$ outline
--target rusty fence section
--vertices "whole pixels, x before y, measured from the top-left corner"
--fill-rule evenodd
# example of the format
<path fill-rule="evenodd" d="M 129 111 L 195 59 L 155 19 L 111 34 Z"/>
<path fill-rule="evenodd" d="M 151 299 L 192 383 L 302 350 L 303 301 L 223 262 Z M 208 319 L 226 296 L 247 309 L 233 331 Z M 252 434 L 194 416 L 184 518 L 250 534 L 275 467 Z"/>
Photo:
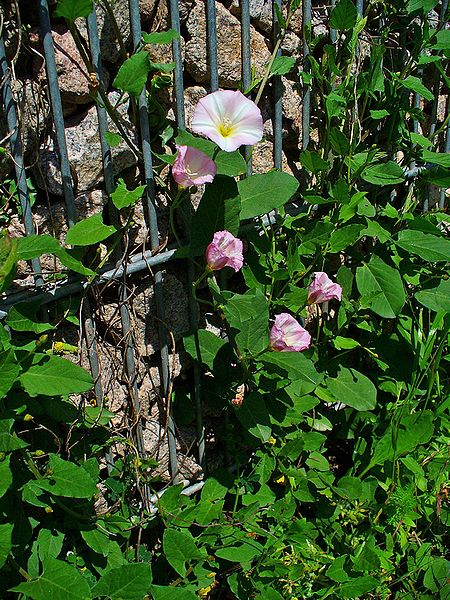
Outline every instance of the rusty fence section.
<path fill-rule="evenodd" d="M 154 275 L 154 292 L 160 340 L 160 394 L 164 401 L 168 415 L 167 428 L 171 482 L 179 482 L 179 473 L 175 429 L 171 410 L 168 342 L 164 325 L 163 266 L 174 258 L 176 250 L 171 249 L 160 252 L 160 239 L 155 201 L 155 189 L 146 93 L 144 88 L 138 100 L 141 148 L 137 149 L 143 168 L 146 190 L 143 200 L 149 233 L 150 249 L 123 262 L 120 246 L 115 252 L 113 264 L 106 265 L 92 285 L 99 285 L 114 280 L 117 285 L 122 333 L 125 343 L 123 359 L 128 379 L 129 394 L 135 416 L 140 414 L 139 390 L 137 385 L 136 356 L 126 282 L 127 277 L 152 268 Z M 73 184 L 65 137 L 64 122 L 51 29 L 48 0 L 37 0 L 41 28 L 53 120 L 59 154 L 67 221 L 69 226 L 77 221 Z M 26 235 L 33 235 L 35 230 L 23 159 L 23 151 L 16 109 L 11 88 L 11 69 L 6 57 L 4 41 L 0 36 L 0 84 L 11 153 L 14 161 L 15 175 Z M 82 294 L 89 286 L 74 277 L 50 286 L 44 284 L 39 258 L 31 262 L 35 284 L 35 288 L 3 295 L 0 299 L 0 318 L 5 316 L 9 308 L 17 302 L 32 300 L 45 304 L 73 294 Z M 86 293 L 82 306 L 83 330 L 92 374 L 95 381 L 95 394 L 97 405 L 102 406 L 105 400 L 100 377 L 98 349 L 96 343 L 95 321 Z M 208 56 L 210 76 L 210 91 L 218 90 L 219 83 L 215 0 L 206 0 Z M 282 169 L 282 87 L 280 75 L 272 79 L 272 116 L 274 135 L 274 166 Z M 242 83 L 244 90 L 251 84 L 250 37 L 250 0 L 240 0 L 241 17 Z M 100 100 L 97 104 L 98 125 L 101 143 L 105 192 L 110 195 L 114 188 L 112 155 L 106 139 L 107 124 L 105 107 Z M 174 76 L 175 110 L 178 129 L 185 129 L 183 64 L 179 39 L 174 39 L 172 48 L 175 64 Z M 99 38 L 95 10 L 87 19 L 87 25 L 90 55 L 86 57 L 97 77 L 100 87 L 104 89 Z M 199 372 L 194 367 L 194 403 L 196 411 L 198 464 L 205 468 L 205 430 L 203 420 Z M 311 90 L 306 87 L 302 98 L 302 117 L 303 129 L 301 145 L 304 150 L 308 146 L 311 117 Z M 141 46 L 141 26 L 138 0 L 129 0 L 131 30 L 134 50 Z M 312 11 L 311 0 L 303 0 L 303 71 L 309 70 L 309 51 L 305 33 L 306 26 L 310 24 Z M 177 0 L 169 0 L 171 27 L 180 34 L 179 6 Z M 139 453 L 145 457 L 141 420 L 137 419 L 134 429 L 134 439 Z M 273 40 L 279 34 L 279 27 L 276 15 L 276 7 L 281 8 L 281 0 L 273 0 Z M 196 305 L 191 297 L 190 308 L 190 327 L 195 330 L 197 319 Z M 413 178 L 425 167 L 412 166 L 405 176 Z M 441 78 L 437 73 L 433 91 L 437 100 L 441 84 Z M 450 152 L 450 129 L 446 129 L 444 152 Z M 201 481 L 187 487 L 185 493 L 192 493 L 201 488 Z M 439 13 L 444 16 L 448 7 L 448 0 L 442 0 Z M 158 500 L 147 492 L 145 496 L 149 507 Z M 364 1 L 357 0 L 357 11 L 361 16 L 364 12 Z M 188 263 L 188 279 L 192 281 L 193 265 Z M 330 40 L 336 44 L 336 31 L 330 30 Z M 445 198 L 443 190 L 440 195 L 439 206 L 444 207 Z M 271 224 L 274 215 L 268 215 L 264 220 L 267 225 Z M 113 208 L 110 217 L 113 224 L 117 217 Z M 436 106 L 432 116 L 435 126 L 437 119 Z M 416 93 L 415 104 L 420 107 L 420 96 Z M 251 160 L 248 160 L 248 176 L 252 171 Z M 328 11 L 337 3 L 332 0 Z M 429 202 L 425 201 L 424 210 L 428 209 Z M 247 159 L 251 155 L 246 148 Z"/>

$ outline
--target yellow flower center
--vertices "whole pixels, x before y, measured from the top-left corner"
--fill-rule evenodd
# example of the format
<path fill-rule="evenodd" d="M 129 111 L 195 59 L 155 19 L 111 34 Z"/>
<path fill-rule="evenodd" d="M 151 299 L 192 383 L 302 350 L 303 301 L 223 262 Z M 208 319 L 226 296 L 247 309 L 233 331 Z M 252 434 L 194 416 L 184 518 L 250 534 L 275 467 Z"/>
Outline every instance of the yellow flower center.
<path fill-rule="evenodd" d="M 228 137 L 228 136 L 232 135 L 234 128 L 232 123 L 230 119 L 228 118 L 224 118 L 222 122 L 220 124 L 218 128 L 219 133 L 224 137 Z"/>

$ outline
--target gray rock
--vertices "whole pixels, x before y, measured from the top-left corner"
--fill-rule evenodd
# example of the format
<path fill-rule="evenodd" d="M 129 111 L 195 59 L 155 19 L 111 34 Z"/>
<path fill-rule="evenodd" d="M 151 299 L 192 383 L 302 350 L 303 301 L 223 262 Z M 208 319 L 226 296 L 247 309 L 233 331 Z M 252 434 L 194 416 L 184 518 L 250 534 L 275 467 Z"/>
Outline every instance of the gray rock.
<path fill-rule="evenodd" d="M 217 21 L 218 58 L 219 82 L 221 86 L 235 88 L 239 85 L 241 78 L 241 26 L 239 20 L 235 17 L 222 5 L 216 2 Z M 210 73 L 207 57 L 207 45 L 205 3 L 197 3 L 187 19 L 187 28 L 190 38 L 185 47 L 185 65 L 187 70 L 197 83 L 209 83 Z M 264 66 L 270 58 L 270 54 L 263 36 L 251 26 L 251 61 L 256 71 L 256 76 L 262 76 L 264 72 Z"/>
<path fill-rule="evenodd" d="M 266 33 L 271 33 L 273 28 L 273 4 L 272 0 L 249 0 L 250 17 L 255 26 Z M 302 25 L 301 20 L 301 10 L 298 9 L 291 20 L 290 29 L 301 36 Z M 230 6 L 230 11 L 235 15 L 240 16 L 241 12 L 240 4 L 239 0 L 233 0 Z M 286 15 L 288 5 L 291 3 L 286 0 L 282 0 L 283 14 Z"/>
<path fill-rule="evenodd" d="M 37 150 L 49 118 L 50 110 L 45 96 L 42 92 L 41 86 L 36 81 L 30 80 L 20 80 L 18 79 L 11 82 L 11 86 L 16 106 L 22 144 L 22 150 L 24 154 L 25 165 L 28 167 L 37 162 Z M 7 156 L 0 159 L 0 175 L 3 180 L 7 178 L 13 171 L 14 165 L 11 159 Z M 3 103 L 0 102 L 0 139 L 4 139 L 8 134 L 6 120 L 6 116 L 3 110 Z"/>
<path fill-rule="evenodd" d="M 89 76 L 88 71 L 76 46 L 72 35 L 65 26 L 57 25 L 52 30 L 53 45 L 55 52 L 55 58 L 58 77 L 58 85 L 61 95 L 62 104 L 67 106 L 91 103 L 93 102 L 93 97 L 89 83 Z M 33 70 L 37 77 L 37 80 L 44 86 L 47 82 L 47 77 L 44 63 L 41 53 L 35 53 L 33 60 Z M 103 80 L 107 88 L 109 81 L 109 76 L 106 70 L 103 71 Z M 32 34 L 32 40 L 41 47 L 39 35 Z"/>
<path fill-rule="evenodd" d="M 100 141 L 98 133 L 98 124 L 96 107 L 92 106 L 82 117 L 78 116 L 69 118 L 65 122 L 65 130 L 69 159 L 78 192 L 86 191 L 95 187 L 103 178 Z M 35 174 L 39 185 L 55 195 L 63 195 L 61 175 L 59 169 L 59 159 L 56 149 L 55 135 L 53 131 L 45 143 L 40 147 L 39 168 L 35 169 Z M 125 169 L 136 164 L 137 160 L 133 152 L 123 140 L 117 147 L 112 149 L 114 174 L 120 173 Z M 129 137 L 137 144 L 137 134 L 127 115 L 128 101 L 118 106 L 118 113 Z M 108 97 L 113 105 L 119 98 L 119 93 L 111 92 Z M 117 133 L 117 129 L 108 116 L 108 130 Z"/>

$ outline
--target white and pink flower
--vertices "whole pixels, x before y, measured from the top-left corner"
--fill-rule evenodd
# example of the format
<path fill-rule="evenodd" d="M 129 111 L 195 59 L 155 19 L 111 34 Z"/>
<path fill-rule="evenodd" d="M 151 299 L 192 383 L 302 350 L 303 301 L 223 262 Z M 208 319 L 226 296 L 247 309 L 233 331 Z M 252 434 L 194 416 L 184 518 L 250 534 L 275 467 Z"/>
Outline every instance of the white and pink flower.
<path fill-rule="evenodd" d="M 179 186 L 186 188 L 212 182 L 216 174 L 217 170 L 215 162 L 204 153 L 198 149 L 188 146 L 177 146 L 178 154 L 172 166 L 172 175 L 174 179 Z"/>
<path fill-rule="evenodd" d="M 263 120 L 260 110 L 254 102 L 244 96 L 240 91 L 224 90 L 219 90 L 206 96 L 199 101 L 194 111 L 191 125 L 193 132 L 204 135 L 214 142 L 224 151 L 231 152 L 243 145 L 253 145 L 262 139 L 263 131 Z"/>
<path fill-rule="evenodd" d="M 308 289 L 308 304 L 318 304 L 330 301 L 330 300 L 335 299 L 341 302 L 342 294 L 342 287 L 338 284 L 332 281 L 325 272 L 316 272 L 312 274 L 314 278 Z"/>
<path fill-rule="evenodd" d="M 310 334 L 300 324 L 294 317 L 287 313 L 281 313 L 275 317 L 275 322 L 271 329 L 269 337 L 270 341 L 270 346 L 272 350 L 284 352 L 296 352 L 305 350 L 310 346 L 311 340 Z"/>
<path fill-rule="evenodd" d="M 243 244 L 241 240 L 235 237 L 229 231 L 219 231 L 214 234 L 213 240 L 208 246 L 206 250 L 206 257 L 207 267 L 212 271 L 219 270 L 227 266 L 233 268 L 237 272 L 242 268 L 244 260 L 243 255 Z"/>

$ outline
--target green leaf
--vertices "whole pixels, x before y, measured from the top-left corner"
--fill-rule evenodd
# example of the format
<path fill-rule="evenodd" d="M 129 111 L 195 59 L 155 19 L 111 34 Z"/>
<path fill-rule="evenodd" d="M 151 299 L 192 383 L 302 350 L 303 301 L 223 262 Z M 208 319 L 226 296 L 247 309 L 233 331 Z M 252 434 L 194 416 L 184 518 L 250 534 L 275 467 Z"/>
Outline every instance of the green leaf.
<path fill-rule="evenodd" d="M 314 174 L 327 170 L 329 166 L 328 162 L 321 158 L 317 152 L 310 151 L 305 149 L 300 155 L 300 161 L 304 168 L 310 172 Z"/>
<path fill-rule="evenodd" d="M 381 259 L 378 256 L 374 255 L 367 264 L 357 268 L 356 275 L 357 288 L 362 296 L 369 296 L 375 294 L 370 303 L 370 308 L 377 314 L 383 317 L 389 318 L 393 318 L 398 315 L 406 300 L 405 292 L 400 274 L 395 268 L 389 266 Z"/>
<path fill-rule="evenodd" d="M 248 562 L 250 561 L 262 553 L 263 549 L 260 543 L 250 538 L 248 540 L 242 541 L 232 546 L 223 547 L 215 551 L 215 556 L 231 562 L 240 563 Z"/>
<path fill-rule="evenodd" d="M 67 360 L 55 355 L 35 354 L 33 358 L 33 364 L 20 375 L 19 379 L 23 387 L 30 395 L 59 396 L 86 392 L 92 388 L 94 382 L 90 374 L 84 369 Z"/>
<path fill-rule="evenodd" d="M 105 138 L 108 144 L 111 148 L 115 148 L 119 146 L 122 141 L 122 138 L 120 134 L 108 131 L 106 132 L 105 133 Z"/>
<path fill-rule="evenodd" d="M 38 544 L 38 555 L 43 564 L 50 558 L 57 558 L 61 551 L 65 537 L 64 533 L 43 528 L 39 532 L 37 540 Z"/>
<path fill-rule="evenodd" d="M 330 241 L 330 252 L 335 253 L 340 252 L 349 246 L 354 244 L 362 235 L 361 231 L 365 228 L 364 225 L 358 224 L 352 224 L 340 228 L 334 231 L 331 236 Z"/>
<path fill-rule="evenodd" d="M 206 190 L 201 200 L 197 210 L 192 219 L 191 236 L 191 251 L 194 256 L 202 255 L 207 247 L 212 241 L 215 232 L 224 230 L 228 231 L 234 235 L 237 235 L 240 221 L 239 217 L 241 206 L 237 185 L 233 178 L 221 175 L 217 175 L 212 183 L 206 186 Z"/>
<path fill-rule="evenodd" d="M 14 527 L 13 523 L 7 523 L 0 526 L 0 569 L 4 566 L 12 548 L 12 532 Z"/>
<path fill-rule="evenodd" d="M 10 284 L 14 276 L 16 268 L 17 252 L 18 241 L 17 238 L 11 238 L 0 230 L 0 293 L 6 290 Z"/>
<path fill-rule="evenodd" d="M 361 174 L 362 179 L 374 185 L 382 186 L 387 185 L 393 185 L 404 181 L 404 173 L 402 168 L 396 163 L 392 161 L 369 166 L 365 168 Z"/>
<path fill-rule="evenodd" d="M 276 56 L 271 67 L 270 74 L 273 75 L 284 75 L 288 73 L 292 70 L 295 65 L 297 59 L 292 56 Z"/>
<path fill-rule="evenodd" d="M 439 50 L 446 50 L 446 51 L 450 50 L 450 30 L 446 29 L 441 30 L 436 32 L 433 38 L 433 42 L 432 49 Z"/>
<path fill-rule="evenodd" d="M 56 18 L 57 17 L 61 17 L 65 18 L 70 21 L 74 21 L 80 17 L 88 17 L 92 13 L 94 9 L 92 0 L 59 0 L 54 14 Z"/>
<path fill-rule="evenodd" d="M 81 246 L 88 246 L 103 241 L 117 231 L 115 227 L 104 225 L 103 221 L 102 212 L 93 215 L 73 225 L 68 231 L 66 237 L 66 243 L 70 245 Z"/>
<path fill-rule="evenodd" d="M 180 38 L 179 34 L 173 28 L 163 32 L 153 32 L 149 34 L 143 32 L 142 36 L 144 43 L 149 44 L 169 44 L 176 39 Z"/>
<path fill-rule="evenodd" d="M 347 30 L 351 29 L 355 26 L 357 18 L 357 11 L 354 3 L 350 0 L 340 0 L 332 11 L 330 18 L 330 27 L 339 30 Z"/>
<path fill-rule="evenodd" d="M 439 187 L 444 188 L 450 187 L 450 170 L 441 167 L 437 167 L 425 171 L 421 176 L 424 180 L 434 184 Z"/>
<path fill-rule="evenodd" d="M 54 454 L 50 454 L 46 478 L 38 480 L 39 487 L 57 496 L 72 498 L 92 498 L 98 491 L 95 482 L 84 468 L 72 462 L 64 460 Z"/>
<path fill-rule="evenodd" d="M 297 396 L 302 396 L 311 392 L 321 383 L 323 376 L 317 372 L 312 361 L 304 356 L 301 352 L 282 352 L 270 351 L 261 355 L 258 360 L 262 362 L 268 370 L 271 367 L 270 371 L 273 372 L 273 367 L 276 367 L 276 372 L 282 372 L 283 376 L 289 381 L 289 385 L 286 391 L 291 392 Z"/>
<path fill-rule="evenodd" d="M 364 375 L 354 369 L 350 369 L 341 367 L 336 378 L 332 378 L 328 377 L 325 382 L 328 391 L 336 401 L 360 411 L 365 411 L 372 410 L 376 407 L 377 392 L 376 388 L 372 382 Z"/>
<path fill-rule="evenodd" d="M 426 588 L 437 594 L 442 591 L 448 582 L 448 577 L 450 570 L 450 562 L 443 557 L 438 557 L 433 560 L 424 575 L 423 583 Z M 439 593 L 439 598 L 448 598 L 448 596 L 441 596 Z"/>
<path fill-rule="evenodd" d="M 17 436 L 15 433 L 10 433 L 14 423 L 14 419 L 4 419 L 0 420 L 0 452 L 11 452 L 28 446 L 28 444 Z"/>
<path fill-rule="evenodd" d="M 131 206 L 135 205 L 140 198 L 144 195 L 147 186 L 139 186 L 132 190 L 128 190 L 125 183 L 123 179 L 119 179 L 117 186 L 115 190 L 111 195 L 111 199 L 116 208 L 120 210 L 120 209 Z"/>
<path fill-rule="evenodd" d="M 345 134 L 340 130 L 336 127 L 332 127 L 329 134 L 331 147 L 334 153 L 339 156 L 345 156 L 349 153 L 350 149 L 350 144 Z"/>
<path fill-rule="evenodd" d="M 185 577 L 188 566 L 191 562 L 200 560 L 203 556 L 196 544 L 191 534 L 187 531 L 179 531 L 175 529 L 165 529 L 163 536 L 163 546 L 165 558 L 174 569 L 181 577 Z"/>
<path fill-rule="evenodd" d="M 364 594 L 366 594 L 374 589 L 378 587 L 379 583 L 377 579 L 368 575 L 355 578 L 342 585 L 337 592 L 338 598 L 352 598 L 368 597 Z"/>
<path fill-rule="evenodd" d="M 417 11 L 421 11 L 424 14 L 428 13 L 431 10 L 437 5 L 439 0 L 408 0 L 407 7 L 407 13 L 410 14 Z"/>
<path fill-rule="evenodd" d="M 40 322 L 38 316 L 38 312 L 42 305 L 36 302 L 22 302 L 14 305 L 9 311 L 6 321 L 10 328 L 16 331 L 30 331 L 39 334 L 55 328 L 50 323 Z"/>
<path fill-rule="evenodd" d="M 264 294 L 259 288 L 252 289 L 242 295 L 236 294 L 229 298 L 223 308 L 223 312 L 230 326 L 235 332 L 235 340 L 238 346 L 244 354 L 248 351 L 253 354 L 263 351 L 268 345 L 268 323 L 269 317 L 268 304 Z"/>
<path fill-rule="evenodd" d="M 370 110 L 370 115 L 372 119 L 377 120 L 382 119 L 390 114 L 389 111 L 385 110 L 386 109 L 383 109 L 379 110 Z"/>
<path fill-rule="evenodd" d="M 81 531 L 81 535 L 86 544 L 95 552 L 103 556 L 107 557 L 109 553 L 110 549 L 110 541 L 108 537 L 104 532 L 97 529 Z"/>
<path fill-rule="evenodd" d="M 113 82 L 113 87 L 117 88 L 134 96 L 139 96 L 146 83 L 148 75 L 151 69 L 148 53 L 145 51 L 140 51 L 129 58 L 122 64 Z"/>
<path fill-rule="evenodd" d="M 20 369 L 13 350 L 10 349 L 6 351 L 0 352 L 0 399 L 5 397 L 14 384 L 18 377 Z"/>
<path fill-rule="evenodd" d="M 42 575 L 36 579 L 31 580 L 20 584 L 11 590 L 24 594 L 33 600 L 85 600 L 91 597 L 90 589 L 87 581 L 76 568 L 62 561 L 52 558 L 48 558 Z"/>
<path fill-rule="evenodd" d="M 277 171 L 271 171 L 267 173 L 253 175 L 238 182 L 238 187 L 242 202 L 242 208 L 241 219 L 247 219 L 263 215 L 275 209 L 279 208 L 288 202 L 298 189 L 298 181 L 292 176 L 286 173 Z"/>
<path fill-rule="evenodd" d="M 435 262 L 450 261 L 450 240 L 441 237 L 415 230 L 404 230 L 398 233 L 398 240 L 395 245 L 421 258 L 426 261 Z"/>
<path fill-rule="evenodd" d="M 12 473 L 10 467 L 10 461 L 11 455 L 8 455 L 0 461 L 0 499 L 4 495 L 9 488 L 12 482 Z"/>
<path fill-rule="evenodd" d="M 166 586 L 160 586 L 152 585 L 151 588 L 151 592 L 154 600 L 198 600 L 198 596 L 192 591 L 185 588 Z"/>
<path fill-rule="evenodd" d="M 68 251 L 61 247 L 57 239 L 49 235 L 34 235 L 18 239 L 17 260 L 30 260 L 45 254 L 52 254 L 58 257 L 62 264 L 71 270 L 85 276 L 92 276 L 96 273 L 90 269 L 85 267 L 80 261 L 71 256 Z"/>
<path fill-rule="evenodd" d="M 343 476 L 338 482 L 336 489 L 337 492 L 345 498 L 351 500 L 356 500 L 361 498 L 362 492 L 362 484 L 360 480 L 356 477 L 348 476 Z"/>
<path fill-rule="evenodd" d="M 434 96 L 432 92 L 425 87 L 419 78 L 410 75 L 407 78 L 399 80 L 399 83 L 405 88 L 412 91 L 416 92 L 426 100 L 433 100 Z"/>
<path fill-rule="evenodd" d="M 217 167 L 217 175 L 226 175 L 230 177 L 236 177 L 246 172 L 247 166 L 244 158 L 239 151 L 227 152 L 220 150 L 214 159 Z"/>
<path fill-rule="evenodd" d="M 189 132 L 185 130 L 179 130 L 174 142 L 178 145 L 183 145 L 192 147 L 197 149 L 203 152 L 212 159 L 218 147 L 212 142 L 203 138 L 196 137 Z"/>
<path fill-rule="evenodd" d="M 430 151 L 425 149 L 422 153 L 422 159 L 426 162 L 434 164 L 439 165 L 446 168 L 450 168 L 450 153 L 442 153 Z"/>
<path fill-rule="evenodd" d="M 142 600 L 149 592 L 152 581 L 152 575 L 150 565 L 145 563 L 136 563 L 132 564 L 126 564 L 109 570 L 101 577 L 92 590 L 92 597 L 106 597 L 112 600 Z"/>
<path fill-rule="evenodd" d="M 441 280 L 437 287 L 424 290 L 417 292 L 415 295 L 416 300 L 426 307 L 436 312 L 443 311 L 450 314 L 450 280 L 446 280 Z"/>
<path fill-rule="evenodd" d="M 344 567 L 347 557 L 346 555 L 336 557 L 328 568 L 325 573 L 329 578 L 336 582 L 340 583 L 348 581 L 350 579 L 349 575 L 345 572 Z"/>
<path fill-rule="evenodd" d="M 243 426 L 250 434 L 264 442 L 266 442 L 271 436 L 270 418 L 263 396 L 255 392 L 251 392 L 245 399 L 242 405 L 235 409 L 237 417 Z"/>
<path fill-rule="evenodd" d="M 185 350 L 194 360 L 198 360 L 208 366 L 209 370 L 213 370 L 214 365 L 214 361 L 218 352 L 227 342 L 209 331 L 203 329 L 197 330 L 198 342 L 198 350 L 197 352 L 196 335 L 194 334 L 183 338 L 183 342 Z"/>
<path fill-rule="evenodd" d="M 410 452 L 419 445 L 426 444 L 431 438 L 434 432 L 433 419 L 433 414 L 428 410 L 424 410 L 423 412 L 407 415 L 401 419 L 400 424 L 395 424 L 394 428 L 390 425 L 385 434 L 376 443 L 374 449 L 374 453 L 368 468 L 381 464 L 381 465 L 387 460 L 391 460 L 402 455 Z"/>
<path fill-rule="evenodd" d="M 344 97 L 339 94 L 335 92 L 331 92 L 326 98 L 326 109 L 329 120 L 334 117 L 340 118 L 345 110 L 346 105 L 346 101 Z"/>

